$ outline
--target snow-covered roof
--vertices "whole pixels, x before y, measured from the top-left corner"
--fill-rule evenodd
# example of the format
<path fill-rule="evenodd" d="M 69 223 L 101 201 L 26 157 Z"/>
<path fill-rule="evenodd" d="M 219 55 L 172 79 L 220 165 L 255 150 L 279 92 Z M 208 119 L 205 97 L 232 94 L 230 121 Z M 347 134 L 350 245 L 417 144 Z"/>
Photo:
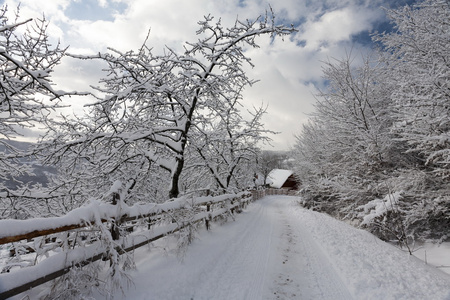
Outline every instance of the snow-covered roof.
<path fill-rule="evenodd" d="M 281 188 L 284 183 L 285 183 L 289 176 L 290 176 L 294 173 L 290 170 L 278 169 L 273 169 L 268 175 L 267 177 L 267 181 L 272 188 Z"/>
<path fill-rule="evenodd" d="M 255 178 L 254 183 L 258 186 L 264 185 L 264 177 L 265 177 L 264 175 L 260 173 L 256 173 L 256 174 Z"/>

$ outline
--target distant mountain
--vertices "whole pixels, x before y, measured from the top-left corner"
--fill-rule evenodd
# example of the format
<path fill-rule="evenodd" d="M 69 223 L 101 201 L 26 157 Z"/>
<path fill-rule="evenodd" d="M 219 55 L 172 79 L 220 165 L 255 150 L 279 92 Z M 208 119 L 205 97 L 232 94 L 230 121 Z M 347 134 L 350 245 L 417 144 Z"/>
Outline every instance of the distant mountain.
<path fill-rule="evenodd" d="M 0 183 L 1 183 L 6 187 L 10 189 L 16 189 L 23 183 L 28 183 L 31 185 L 39 183 L 44 186 L 47 186 L 49 181 L 48 179 L 50 175 L 56 174 L 56 169 L 51 166 L 44 166 L 40 164 L 36 161 L 30 158 L 24 158 L 20 159 L 20 163 L 28 165 L 31 168 L 34 175 L 25 175 L 19 176 L 5 180 L 0 179 Z M 32 143 L 15 141 L 0 139 L 0 152 L 7 153 L 11 152 L 5 144 L 7 144 L 21 151 L 25 151 L 34 145 Z M 10 174 L 4 174 L 7 176 Z"/>
<path fill-rule="evenodd" d="M 25 151 L 26 150 L 32 146 L 33 146 L 33 143 L 28 142 L 24 142 L 11 140 L 0 139 L 0 151 L 2 151 L 2 152 L 7 150 L 7 147 L 4 145 L 7 144 L 19 150 Z"/>

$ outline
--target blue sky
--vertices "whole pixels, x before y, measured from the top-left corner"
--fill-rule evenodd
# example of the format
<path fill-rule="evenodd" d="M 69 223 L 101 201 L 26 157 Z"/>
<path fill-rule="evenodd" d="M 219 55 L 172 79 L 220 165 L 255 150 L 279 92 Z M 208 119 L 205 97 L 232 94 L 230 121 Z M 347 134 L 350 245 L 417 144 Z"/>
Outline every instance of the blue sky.
<path fill-rule="evenodd" d="M 110 21 L 114 21 L 114 14 L 123 14 L 128 5 L 122 2 L 111 2 L 107 3 L 107 6 L 102 7 L 99 1 L 85 1 L 72 1 L 67 7 L 64 12 L 66 16 L 72 19 L 96 21 L 97 20 Z"/>
<path fill-rule="evenodd" d="M 371 49 L 370 35 L 374 30 L 383 31 L 392 29 L 381 7 L 394 8 L 400 5 L 412 3 L 416 0 L 278 0 L 271 3 L 279 22 L 295 25 L 300 32 L 283 42 L 279 39 L 272 43 L 268 37 L 259 38 L 260 49 L 248 49 L 249 55 L 256 67 L 247 69 L 250 78 L 261 80 L 251 88 L 246 90 L 244 95 L 246 107 L 268 105 L 268 113 L 264 119 L 267 129 L 282 133 L 272 137 L 274 149 L 289 149 L 294 143 L 294 134 L 299 133 L 302 124 L 307 121 L 309 113 L 313 111 L 314 96 L 324 85 L 321 70 L 322 62 L 332 58 L 343 58 L 350 50 L 355 57 L 355 61 Z M 43 12 L 50 22 L 49 33 L 53 41 L 60 41 L 63 46 L 69 46 L 69 52 L 83 54 L 103 52 L 109 47 L 123 51 L 138 49 L 151 28 L 149 45 L 153 47 L 155 52 L 163 51 L 165 44 L 176 50 L 182 51 L 183 42 L 194 39 L 198 21 L 205 15 L 209 14 L 222 19 L 223 24 L 232 24 L 237 19 L 252 19 L 264 13 L 270 2 L 265 0 L 71 0 L 5 0 L 0 2 L 6 3 L 11 10 L 21 3 L 21 18 L 41 17 Z M 65 59 L 53 76 L 60 89 L 71 90 L 88 90 L 90 85 L 96 85 L 102 74 L 100 65 L 79 62 L 72 59 Z M 72 105 L 74 112 L 81 112 L 87 99 L 74 99 Z"/>

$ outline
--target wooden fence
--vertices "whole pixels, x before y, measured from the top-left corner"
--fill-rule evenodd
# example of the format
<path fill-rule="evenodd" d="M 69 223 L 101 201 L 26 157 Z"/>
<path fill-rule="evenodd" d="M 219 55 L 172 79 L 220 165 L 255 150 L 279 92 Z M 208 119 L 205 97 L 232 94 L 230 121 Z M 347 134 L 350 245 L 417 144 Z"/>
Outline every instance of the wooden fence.
<path fill-rule="evenodd" d="M 160 204 L 152 204 L 128 206 L 123 203 L 111 204 L 94 202 L 73 211 L 64 216 L 60 217 L 24 220 L 0 220 L 0 254 L 7 254 L 10 258 L 0 257 L 0 268 L 3 261 L 8 263 L 0 270 L 0 299 L 6 299 L 61 276 L 69 272 L 71 268 L 84 266 L 101 259 L 107 259 L 107 253 L 112 250 L 106 246 L 102 237 L 109 234 L 115 251 L 119 254 L 123 254 L 150 243 L 168 235 L 202 222 L 209 230 L 211 222 L 218 218 L 223 218 L 236 212 L 240 212 L 249 202 L 257 200 L 266 195 L 287 194 L 285 190 L 263 190 L 224 195 L 214 197 L 180 198 Z M 24 261 L 19 258 L 33 255 L 29 266 L 24 267 Z M 20 262 L 14 264 L 16 257 Z"/>
<path fill-rule="evenodd" d="M 298 191 L 295 190 L 281 189 L 270 188 L 270 189 L 253 190 L 252 192 L 253 198 L 254 201 L 266 196 L 275 195 L 281 195 L 296 196 Z"/>

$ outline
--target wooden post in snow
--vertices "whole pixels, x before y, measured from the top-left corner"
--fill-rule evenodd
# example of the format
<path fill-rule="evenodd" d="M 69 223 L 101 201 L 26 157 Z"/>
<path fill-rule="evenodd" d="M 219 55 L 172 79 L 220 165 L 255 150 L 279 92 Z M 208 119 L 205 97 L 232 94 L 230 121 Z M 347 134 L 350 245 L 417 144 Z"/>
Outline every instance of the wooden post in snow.
<path fill-rule="evenodd" d="M 209 230 L 210 228 L 211 215 L 209 213 L 205 221 L 206 229 Z M 209 202 L 207 205 L 207 212 L 210 212 L 211 208 L 211 204 Z"/>
<path fill-rule="evenodd" d="M 114 240 L 118 240 L 120 237 L 120 233 L 118 225 L 119 220 L 113 220 L 111 226 L 111 230 L 110 228 L 112 239 Z M 112 203 L 113 205 L 117 205 L 120 200 L 120 194 L 116 192 L 112 193 Z"/>

